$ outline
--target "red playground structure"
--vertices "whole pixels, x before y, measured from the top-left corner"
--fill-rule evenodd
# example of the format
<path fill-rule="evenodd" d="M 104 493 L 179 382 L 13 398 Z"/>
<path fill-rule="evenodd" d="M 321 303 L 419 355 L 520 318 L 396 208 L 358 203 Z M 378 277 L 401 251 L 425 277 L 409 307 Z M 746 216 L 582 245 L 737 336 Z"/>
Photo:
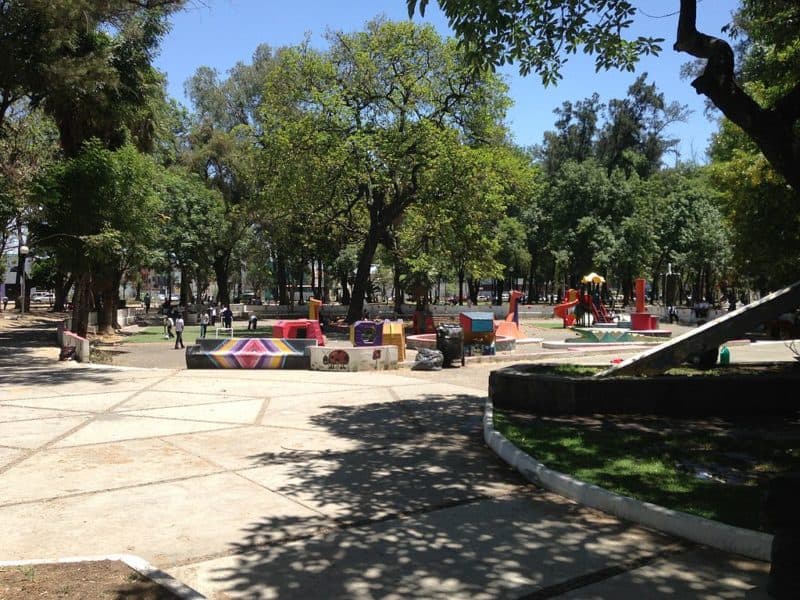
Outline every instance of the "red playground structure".
<path fill-rule="evenodd" d="M 553 310 L 554 316 L 562 318 L 563 322 L 563 327 L 569 327 L 575 324 L 576 320 L 575 309 L 579 301 L 579 294 L 577 290 L 573 289 L 568 289 L 561 303 L 556 305 Z"/>
<path fill-rule="evenodd" d="M 564 327 L 574 326 L 580 319 L 586 325 L 594 323 L 613 323 L 619 318 L 610 312 L 602 301 L 602 286 L 605 282 L 605 278 L 593 272 L 581 278 L 581 291 L 569 289 L 562 302 L 554 307 L 554 315 L 562 318 Z M 589 314 L 591 317 L 591 323 L 587 322 Z"/>
<path fill-rule="evenodd" d="M 608 311 L 602 301 L 602 287 L 605 283 L 605 278 L 593 272 L 582 278 L 581 282 L 582 286 L 581 303 L 582 309 L 580 312 L 584 315 L 590 314 L 592 317 L 592 323 L 615 323 L 615 316 Z"/>

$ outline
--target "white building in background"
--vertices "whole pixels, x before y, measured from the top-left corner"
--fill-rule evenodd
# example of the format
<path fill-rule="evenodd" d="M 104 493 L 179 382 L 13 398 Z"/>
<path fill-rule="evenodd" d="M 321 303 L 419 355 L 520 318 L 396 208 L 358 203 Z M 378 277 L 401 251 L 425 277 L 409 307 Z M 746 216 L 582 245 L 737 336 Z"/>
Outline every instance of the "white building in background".
<path fill-rule="evenodd" d="M 0 281 L 0 297 L 9 296 L 8 290 L 13 287 L 16 291 L 17 276 L 18 264 L 18 255 L 16 251 L 6 253 L 2 256 L 3 264 L 3 275 Z M 30 278 L 31 270 L 31 261 L 30 257 L 26 262 L 26 275 Z"/>

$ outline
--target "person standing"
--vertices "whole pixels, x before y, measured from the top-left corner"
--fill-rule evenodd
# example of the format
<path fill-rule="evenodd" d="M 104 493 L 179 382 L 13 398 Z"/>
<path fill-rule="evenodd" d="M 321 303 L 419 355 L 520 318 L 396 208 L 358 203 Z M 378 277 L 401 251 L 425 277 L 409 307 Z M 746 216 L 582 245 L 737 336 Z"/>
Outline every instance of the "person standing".
<path fill-rule="evenodd" d="M 146 293 L 144 297 L 144 303 L 146 314 L 149 313 L 149 310 L 151 302 L 151 298 L 149 293 Z"/>
<path fill-rule="evenodd" d="M 174 325 L 174 321 L 172 317 L 168 315 L 165 319 L 166 330 L 167 334 L 167 338 L 170 339 L 174 337 L 173 331 Z"/>
<path fill-rule="evenodd" d="M 223 327 L 230 329 L 232 328 L 232 322 L 233 314 L 229 306 L 225 306 L 222 312 Z"/>
<path fill-rule="evenodd" d="M 184 347 L 182 336 L 184 329 L 184 321 L 182 316 L 178 315 L 175 321 L 175 349 L 181 348 L 185 348 Z"/>
<path fill-rule="evenodd" d="M 214 326 L 216 325 L 217 313 L 217 309 L 216 304 L 214 304 L 211 309 L 211 325 Z"/>
<path fill-rule="evenodd" d="M 200 338 L 206 338 L 207 328 L 210 321 L 209 312 L 205 311 L 201 314 L 200 321 Z"/>

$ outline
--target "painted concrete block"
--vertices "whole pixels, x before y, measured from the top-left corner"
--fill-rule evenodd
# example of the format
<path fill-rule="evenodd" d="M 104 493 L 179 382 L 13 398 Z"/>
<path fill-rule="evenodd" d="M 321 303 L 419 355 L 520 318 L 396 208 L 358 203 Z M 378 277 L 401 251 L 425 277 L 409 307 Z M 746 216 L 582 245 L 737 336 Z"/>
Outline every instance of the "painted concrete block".
<path fill-rule="evenodd" d="M 393 345 L 386 345 L 382 346 L 358 347 L 349 348 L 313 347 L 306 348 L 310 358 L 310 370 L 325 371 L 356 371 L 396 369 L 398 365 L 398 347 Z"/>

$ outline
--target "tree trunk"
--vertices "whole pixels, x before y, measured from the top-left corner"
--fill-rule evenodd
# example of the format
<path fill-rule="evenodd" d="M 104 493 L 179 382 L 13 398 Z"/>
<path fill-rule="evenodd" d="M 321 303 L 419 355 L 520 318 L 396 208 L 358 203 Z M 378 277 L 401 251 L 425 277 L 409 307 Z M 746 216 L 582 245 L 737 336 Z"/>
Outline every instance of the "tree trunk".
<path fill-rule="evenodd" d="M 740 127 L 756 144 L 776 171 L 782 175 L 795 190 L 800 191 L 800 142 L 795 124 L 800 116 L 800 83 L 796 84 L 769 109 L 762 108 L 735 80 L 734 53 L 729 44 L 723 40 L 698 32 L 696 28 L 696 0 L 681 0 L 678 30 L 674 50 L 687 53 L 695 57 L 707 60 L 703 73 L 691 83 L 699 94 L 705 95 L 729 119 Z"/>
<path fill-rule="evenodd" d="M 54 288 L 55 297 L 53 311 L 58 312 L 62 312 L 65 310 L 65 306 L 70 289 L 74 282 L 74 277 L 59 271 L 57 277 Z"/>
<path fill-rule="evenodd" d="M 458 279 L 458 302 L 459 306 L 463 306 L 463 290 L 465 278 L 465 272 L 463 268 L 460 268 L 457 275 Z"/>
<path fill-rule="evenodd" d="M 278 304 L 282 306 L 288 305 L 286 267 L 285 258 L 280 253 L 276 255 L 275 262 L 276 276 L 278 288 Z"/>
<path fill-rule="evenodd" d="M 97 306 L 98 313 L 97 322 L 97 333 L 101 335 L 108 335 L 114 333 L 114 316 L 116 308 L 116 304 L 115 300 L 118 293 L 115 287 L 115 278 L 109 277 L 95 279 L 95 298 L 100 298 L 99 306 Z"/>
<path fill-rule="evenodd" d="M 122 279 L 123 273 L 119 272 L 114 277 L 109 299 L 111 306 L 112 313 L 111 314 L 111 322 L 114 329 L 118 330 L 122 328 L 118 320 L 119 298 L 119 289 Z"/>
<path fill-rule="evenodd" d="M 348 274 L 345 270 L 339 273 L 340 284 L 342 288 L 342 295 L 340 300 L 341 304 L 346 306 L 350 304 L 351 300 L 349 285 L 349 279 Z"/>
<path fill-rule="evenodd" d="M 504 287 L 504 279 L 495 279 L 495 299 L 494 303 L 497 307 L 502 305 L 502 294 Z"/>
<path fill-rule="evenodd" d="M 110 285 L 101 291 L 102 302 L 102 311 L 98 315 L 98 333 L 103 334 L 113 334 L 115 329 L 116 303 L 115 301 L 117 294 Z M 103 326 L 99 326 L 102 320 Z"/>
<path fill-rule="evenodd" d="M 393 269 L 394 304 L 394 312 L 397 314 L 402 314 L 405 296 L 405 291 L 401 279 L 401 270 L 398 261 L 395 261 Z"/>
<path fill-rule="evenodd" d="M 303 294 L 304 271 L 303 264 L 303 260 L 301 259 L 299 268 L 298 269 L 298 274 L 297 281 L 298 279 L 299 298 L 298 305 L 304 306 L 305 302 Z"/>
<path fill-rule="evenodd" d="M 217 280 L 218 290 L 218 302 L 227 307 L 230 303 L 230 291 L 228 279 L 229 273 L 229 258 L 223 256 L 221 257 L 217 257 L 214 262 L 214 268 Z"/>
<path fill-rule="evenodd" d="M 190 277 L 187 269 L 182 266 L 181 269 L 181 279 L 179 300 L 179 304 L 184 306 L 188 304 L 191 291 L 189 287 Z"/>
<path fill-rule="evenodd" d="M 357 269 L 351 301 L 348 310 L 346 321 L 351 324 L 363 317 L 364 302 L 370 275 L 370 267 L 376 251 L 380 237 L 380 230 L 375 227 L 370 227 L 359 255 L 359 259 Z"/>
<path fill-rule="evenodd" d="M 83 273 L 78 276 L 76 283 L 76 288 L 73 297 L 72 332 L 81 337 L 86 337 L 88 330 L 88 318 L 90 310 L 91 296 L 90 288 L 91 282 L 91 275 L 88 273 Z"/>
<path fill-rule="evenodd" d="M 480 280 L 472 277 L 468 277 L 467 280 L 469 299 L 473 305 L 477 305 L 477 298 L 480 286 Z"/>

